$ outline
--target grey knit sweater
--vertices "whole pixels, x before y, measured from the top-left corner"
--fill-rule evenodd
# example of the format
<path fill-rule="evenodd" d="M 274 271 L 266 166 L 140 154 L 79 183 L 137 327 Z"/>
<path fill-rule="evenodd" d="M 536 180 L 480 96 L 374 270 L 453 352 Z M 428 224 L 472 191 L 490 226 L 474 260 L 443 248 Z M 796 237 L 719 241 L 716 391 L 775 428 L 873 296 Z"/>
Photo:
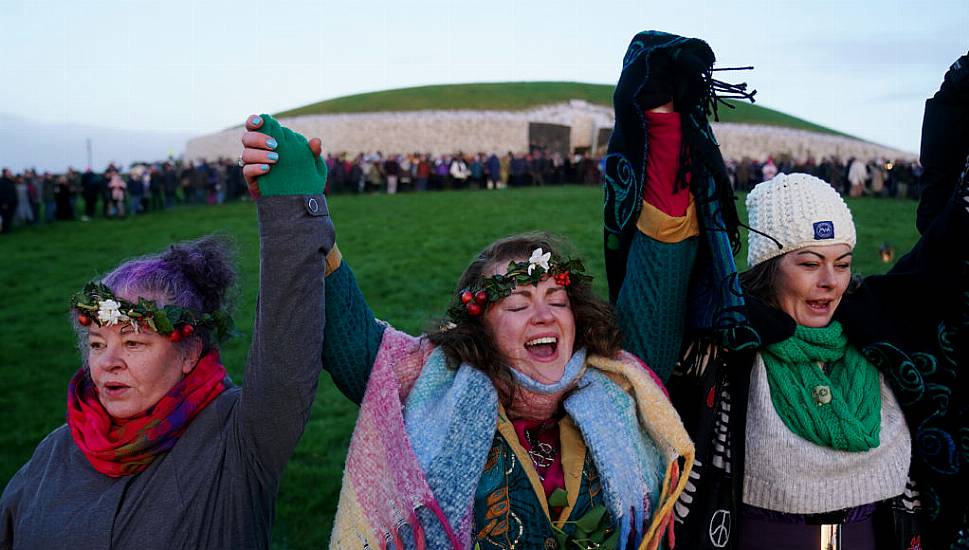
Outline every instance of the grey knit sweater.
<path fill-rule="evenodd" d="M 155 460 L 145 471 L 133 476 L 112 478 L 96 472 L 75 444 L 66 425 L 55 430 L 40 443 L 31 459 L 9 482 L 0 499 L 0 549 L 130 549 L 145 550 L 265 548 L 269 546 L 278 482 L 308 420 L 321 368 L 320 355 L 324 317 L 323 292 L 323 259 L 335 239 L 323 196 L 268 197 L 258 200 L 260 231 L 260 287 L 251 348 L 242 386 L 228 389 L 196 417 L 171 451 Z"/>
<path fill-rule="evenodd" d="M 752 371 L 747 416 L 745 466 L 744 470 L 743 503 L 759 507 L 788 513 L 807 514 L 828 512 L 880 501 L 900 495 L 906 487 L 911 453 L 910 435 L 897 400 L 880 375 L 881 409 L 880 446 L 864 452 L 846 452 L 818 445 L 795 434 L 785 425 L 773 406 L 763 358 L 758 353 Z"/>

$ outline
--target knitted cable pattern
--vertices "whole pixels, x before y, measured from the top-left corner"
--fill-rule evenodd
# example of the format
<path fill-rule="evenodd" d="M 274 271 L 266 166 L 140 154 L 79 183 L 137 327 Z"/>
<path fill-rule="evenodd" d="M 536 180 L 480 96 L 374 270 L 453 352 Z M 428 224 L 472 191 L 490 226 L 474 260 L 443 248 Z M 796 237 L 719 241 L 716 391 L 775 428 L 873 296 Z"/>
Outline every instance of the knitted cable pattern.
<path fill-rule="evenodd" d="M 881 400 L 878 371 L 859 351 L 849 345 L 840 323 L 833 321 L 828 327 L 812 328 L 799 325 L 791 338 L 768 346 L 762 355 L 766 366 L 772 401 L 778 414 L 791 431 L 816 444 L 847 451 L 866 451 L 879 446 Z M 828 364 L 829 374 L 825 372 L 818 363 Z"/>

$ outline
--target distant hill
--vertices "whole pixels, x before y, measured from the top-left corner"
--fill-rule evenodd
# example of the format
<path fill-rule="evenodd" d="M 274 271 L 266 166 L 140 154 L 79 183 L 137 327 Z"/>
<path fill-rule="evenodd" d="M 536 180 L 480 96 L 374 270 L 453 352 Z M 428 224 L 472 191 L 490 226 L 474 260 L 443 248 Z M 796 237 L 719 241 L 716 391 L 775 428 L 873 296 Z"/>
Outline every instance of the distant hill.
<path fill-rule="evenodd" d="M 505 82 L 420 86 L 359 94 L 335 98 L 277 113 L 279 117 L 322 114 L 400 111 L 442 110 L 523 110 L 547 104 L 579 99 L 595 104 L 611 106 L 614 87 L 610 85 L 573 82 Z M 737 108 L 733 110 L 720 106 L 720 121 L 778 126 L 846 136 L 842 133 L 778 111 L 744 102 L 733 102 Z"/>
<path fill-rule="evenodd" d="M 0 112 L 0 167 L 8 167 L 17 173 L 29 167 L 42 171 L 63 172 L 69 167 L 83 170 L 88 164 L 87 143 L 90 139 L 92 169 L 103 170 L 111 162 L 125 167 L 136 161 L 152 161 L 180 155 L 191 133 L 142 130 L 132 130 L 63 123 L 46 123 L 6 114 Z"/>

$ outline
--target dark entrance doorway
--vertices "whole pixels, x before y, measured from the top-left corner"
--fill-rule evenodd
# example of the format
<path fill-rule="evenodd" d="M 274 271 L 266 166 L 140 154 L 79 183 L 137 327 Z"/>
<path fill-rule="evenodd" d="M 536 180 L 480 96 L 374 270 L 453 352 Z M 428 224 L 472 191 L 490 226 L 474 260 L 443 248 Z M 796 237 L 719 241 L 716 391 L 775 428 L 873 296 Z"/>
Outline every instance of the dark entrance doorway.
<path fill-rule="evenodd" d="M 570 139 L 571 127 L 562 125 L 543 123 L 529 123 L 529 143 L 531 148 L 537 148 L 544 149 L 547 156 L 557 152 L 564 156 L 568 156 L 571 152 Z"/>

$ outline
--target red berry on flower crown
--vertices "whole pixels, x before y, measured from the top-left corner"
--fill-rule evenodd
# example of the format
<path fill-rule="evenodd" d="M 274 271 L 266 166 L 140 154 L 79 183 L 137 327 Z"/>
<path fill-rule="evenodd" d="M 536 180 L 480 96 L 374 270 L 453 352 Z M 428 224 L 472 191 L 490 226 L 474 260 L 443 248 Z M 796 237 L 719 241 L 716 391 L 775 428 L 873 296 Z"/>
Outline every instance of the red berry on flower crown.
<path fill-rule="evenodd" d="M 88 316 L 82 313 L 77 315 L 77 320 L 80 325 L 85 326 L 89 326 L 91 323 L 91 318 Z"/>
<path fill-rule="evenodd" d="M 187 337 L 192 335 L 194 332 L 194 327 L 190 324 L 186 324 L 181 328 L 181 332 L 183 336 Z"/>
<path fill-rule="evenodd" d="M 471 302 L 466 304 L 467 311 L 470 316 L 474 317 L 478 316 L 482 313 L 482 309 L 481 305 L 475 302 Z"/>
<path fill-rule="evenodd" d="M 173 343 L 177 343 L 181 341 L 182 337 L 182 333 L 178 330 L 177 329 L 171 333 L 169 337 L 170 341 Z"/>
<path fill-rule="evenodd" d="M 486 304 L 488 300 L 488 294 L 486 290 L 481 290 L 474 294 L 474 301 L 480 305 Z"/>
<path fill-rule="evenodd" d="M 469 290 L 465 289 L 460 294 L 460 300 L 463 304 L 467 304 L 474 299 L 474 295 Z"/>

